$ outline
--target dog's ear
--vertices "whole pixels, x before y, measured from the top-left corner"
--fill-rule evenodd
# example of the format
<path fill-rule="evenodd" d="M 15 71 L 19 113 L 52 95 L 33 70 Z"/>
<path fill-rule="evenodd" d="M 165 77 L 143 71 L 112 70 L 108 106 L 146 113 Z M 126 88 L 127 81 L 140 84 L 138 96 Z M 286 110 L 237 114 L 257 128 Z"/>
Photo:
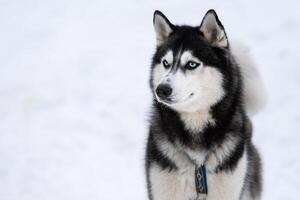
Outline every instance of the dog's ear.
<path fill-rule="evenodd" d="M 219 20 L 217 15 L 215 11 L 212 9 L 205 14 L 205 15 L 200 26 L 200 30 L 203 34 L 206 39 L 214 46 L 222 47 L 224 48 L 228 48 L 229 45 L 227 36 L 223 26 Z"/>
<path fill-rule="evenodd" d="M 154 12 L 153 19 L 153 23 L 156 34 L 157 45 L 159 46 L 161 44 L 167 40 L 170 35 L 174 30 L 174 25 L 170 23 L 170 22 L 165 15 L 161 12 L 157 10 Z"/>

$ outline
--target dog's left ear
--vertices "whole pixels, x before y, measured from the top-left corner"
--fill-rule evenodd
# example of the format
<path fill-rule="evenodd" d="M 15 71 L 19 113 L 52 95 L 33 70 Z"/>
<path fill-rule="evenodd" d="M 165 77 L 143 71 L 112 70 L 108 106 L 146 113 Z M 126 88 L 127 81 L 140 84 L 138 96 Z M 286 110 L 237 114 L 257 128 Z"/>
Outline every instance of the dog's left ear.
<path fill-rule="evenodd" d="M 200 26 L 200 30 L 203 34 L 206 39 L 214 46 L 226 48 L 228 48 L 229 45 L 227 36 L 223 26 L 219 20 L 217 15 L 215 11 L 212 9 L 205 14 L 205 15 Z"/>

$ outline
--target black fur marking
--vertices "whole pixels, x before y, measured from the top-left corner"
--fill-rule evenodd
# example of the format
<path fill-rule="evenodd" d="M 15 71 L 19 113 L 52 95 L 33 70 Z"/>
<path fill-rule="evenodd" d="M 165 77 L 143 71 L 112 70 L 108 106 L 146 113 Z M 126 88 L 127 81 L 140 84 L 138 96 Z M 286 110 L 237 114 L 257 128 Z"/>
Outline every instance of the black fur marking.
<path fill-rule="evenodd" d="M 221 171 L 226 171 L 230 170 L 231 171 L 235 170 L 236 166 L 237 166 L 238 162 L 243 155 L 245 147 L 245 145 L 244 141 L 242 141 L 238 143 L 236 147 L 233 151 L 230 156 L 228 156 L 226 160 L 221 163 L 216 169 L 216 173 L 220 172 Z"/>
<path fill-rule="evenodd" d="M 151 131 L 148 139 L 146 157 L 147 157 L 146 164 L 149 165 L 153 162 L 160 166 L 163 169 L 168 169 L 169 171 L 176 170 L 177 170 L 177 166 L 167 157 L 159 150 L 157 145 L 153 137 L 154 137 Z"/>
<path fill-rule="evenodd" d="M 246 177 L 247 181 L 248 184 L 245 184 L 244 187 L 244 192 L 247 186 L 248 187 L 248 191 L 250 191 L 250 195 L 254 198 L 258 196 L 259 197 L 262 190 L 262 179 L 261 170 L 262 172 L 261 165 L 261 160 L 257 150 L 253 144 L 248 142 L 247 147 L 248 165 Z"/>

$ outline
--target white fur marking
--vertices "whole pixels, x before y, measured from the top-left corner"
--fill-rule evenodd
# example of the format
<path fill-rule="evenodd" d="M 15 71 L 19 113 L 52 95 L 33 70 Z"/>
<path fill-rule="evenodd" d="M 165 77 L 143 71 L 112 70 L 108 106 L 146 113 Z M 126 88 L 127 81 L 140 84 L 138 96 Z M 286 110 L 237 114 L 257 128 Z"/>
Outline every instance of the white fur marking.
<path fill-rule="evenodd" d="M 190 51 L 186 51 L 181 55 L 180 62 L 182 66 L 185 66 L 188 61 L 193 61 L 198 63 L 202 63 L 201 62 L 198 58 L 194 57 Z"/>
<path fill-rule="evenodd" d="M 212 126 L 215 123 L 211 116 L 210 111 L 210 107 L 218 102 L 224 95 L 224 91 L 222 85 L 222 74 L 216 69 L 212 67 L 206 66 L 203 69 L 188 75 L 180 77 L 177 74 L 176 80 L 172 79 L 173 81 L 173 87 L 175 98 L 180 95 L 185 98 L 192 93 L 194 94 L 188 100 L 184 102 L 171 105 L 174 109 L 180 112 L 180 116 L 184 123 L 186 128 L 192 132 L 198 132 L 202 130 L 209 122 Z"/>
<path fill-rule="evenodd" d="M 185 128 L 192 132 L 197 133 L 198 133 L 204 129 L 208 124 L 214 125 L 215 124 L 215 120 L 213 119 L 212 118 L 210 113 L 209 110 L 204 110 L 206 111 L 199 111 L 191 113 L 186 112 L 182 112 L 180 115 L 182 121 L 184 122 Z"/>
<path fill-rule="evenodd" d="M 172 65 L 173 61 L 173 53 L 170 49 L 166 54 L 162 59 L 162 60 L 166 59 L 169 64 Z"/>
<path fill-rule="evenodd" d="M 165 170 L 163 170 L 159 167 L 153 164 L 150 168 L 150 180 L 153 198 L 153 200 L 186 200 L 195 199 L 196 197 L 196 192 L 194 182 L 194 175 L 193 170 L 189 170 L 188 172 L 182 173 Z"/>

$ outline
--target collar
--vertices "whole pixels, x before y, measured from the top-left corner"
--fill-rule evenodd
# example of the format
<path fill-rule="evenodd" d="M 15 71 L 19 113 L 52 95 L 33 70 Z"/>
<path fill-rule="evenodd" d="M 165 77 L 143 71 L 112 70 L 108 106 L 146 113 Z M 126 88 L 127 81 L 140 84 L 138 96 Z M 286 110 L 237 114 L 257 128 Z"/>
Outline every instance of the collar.
<path fill-rule="evenodd" d="M 184 152 L 187 157 L 193 164 L 195 168 L 194 176 L 195 178 L 195 188 L 197 195 L 197 200 L 206 200 L 207 195 L 208 193 L 207 176 L 206 163 L 208 159 L 209 155 L 209 153 L 206 155 L 203 163 L 199 165 L 196 161 L 191 158 L 186 152 Z"/>

